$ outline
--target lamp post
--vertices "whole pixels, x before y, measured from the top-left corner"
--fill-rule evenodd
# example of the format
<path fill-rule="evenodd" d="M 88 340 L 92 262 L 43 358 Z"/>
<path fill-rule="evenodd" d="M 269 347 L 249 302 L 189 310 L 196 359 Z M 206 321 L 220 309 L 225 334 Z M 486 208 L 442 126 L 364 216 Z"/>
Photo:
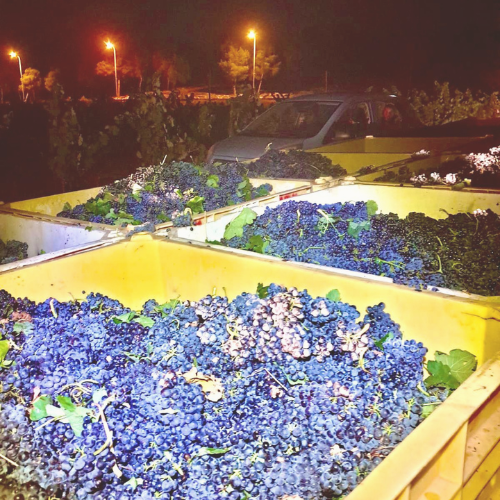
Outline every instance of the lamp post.
<path fill-rule="evenodd" d="M 108 40 L 105 44 L 107 49 L 113 49 L 114 55 L 114 61 L 115 81 L 115 92 L 117 98 L 119 93 L 118 91 L 118 87 L 117 68 L 117 64 L 116 49 L 114 45 Z"/>
<path fill-rule="evenodd" d="M 11 51 L 9 55 L 10 55 L 11 59 L 18 58 L 20 74 L 22 90 L 23 99 L 23 103 L 25 100 L 25 92 L 23 80 L 23 76 L 21 60 L 20 56 L 15 52 L 13 51 Z"/>
<path fill-rule="evenodd" d="M 248 38 L 253 39 L 254 43 L 253 44 L 253 71 L 252 86 L 254 93 L 255 91 L 255 81 L 256 51 L 256 34 L 254 30 L 251 30 L 248 35 Z"/>

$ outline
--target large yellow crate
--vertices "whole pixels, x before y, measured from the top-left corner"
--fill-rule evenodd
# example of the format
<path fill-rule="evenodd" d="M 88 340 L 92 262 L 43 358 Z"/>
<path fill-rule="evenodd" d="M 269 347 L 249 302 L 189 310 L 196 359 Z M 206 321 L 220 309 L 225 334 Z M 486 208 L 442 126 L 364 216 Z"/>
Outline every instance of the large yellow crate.
<path fill-rule="evenodd" d="M 467 349 L 477 355 L 480 364 L 486 363 L 446 402 L 419 427 L 349 496 L 349 500 L 464 500 L 496 498 L 500 461 L 500 358 L 494 354 L 500 349 L 500 309 L 494 303 L 425 292 L 417 293 L 404 286 L 363 279 L 333 270 L 315 269 L 258 255 L 246 255 L 242 252 L 211 249 L 202 244 L 184 241 L 169 241 L 147 234 L 139 234 L 129 240 L 103 246 L 98 250 L 90 250 L 67 257 L 47 259 L 44 263 L 0 273 L 0 289 L 5 289 L 15 296 L 25 296 L 38 301 L 52 297 L 62 300 L 72 300 L 92 291 L 106 294 L 133 308 L 140 308 L 147 299 L 154 298 L 160 302 L 179 296 L 185 299 L 197 299 L 215 291 L 231 298 L 244 291 L 255 291 L 258 283 L 274 282 L 307 290 L 314 295 L 324 295 L 333 288 L 339 289 L 342 300 L 355 305 L 361 313 L 370 305 L 385 301 L 386 309 L 401 326 L 404 336 L 424 342 L 432 354 L 435 350 L 448 351 L 455 348 Z"/>
<path fill-rule="evenodd" d="M 69 203 L 72 207 L 81 204 L 98 195 L 102 187 L 76 191 L 4 204 L 0 204 L 0 211 L 31 217 L 35 217 L 39 220 L 44 220 L 72 226 L 92 226 L 101 229 L 116 230 L 118 226 L 103 224 L 98 224 L 57 216 L 63 209 L 65 203 Z M 304 192 L 308 192 L 315 183 L 311 180 L 291 179 L 250 179 L 252 185 L 256 186 L 268 183 L 274 188 L 269 196 L 259 198 L 250 202 L 241 203 L 236 207 L 243 207 L 261 200 L 274 200 L 298 194 Z M 195 216 L 195 220 L 203 218 L 219 210 L 232 209 L 236 206 L 232 206 L 216 210 Z M 160 224 L 161 227 L 170 227 L 172 223 Z"/>
<path fill-rule="evenodd" d="M 425 162 L 425 165 L 434 166 L 454 158 L 467 147 L 470 152 L 472 147 L 484 138 L 458 137 L 446 137 L 428 138 L 410 137 L 406 138 L 388 137 L 367 137 L 367 138 L 348 140 L 314 149 L 309 151 L 320 153 L 331 160 L 335 164 L 339 164 L 350 174 L 355 174 L 362 167 L 371 166 L 383 170 L 397 170 L 401 165 L 418 161 Z M 430 151 L 431 156 L 423 160 L 412 155 L 423 149 Z M 363 176 L 363 180 L 370 181 L 383 174 L 379 172 Z"/>

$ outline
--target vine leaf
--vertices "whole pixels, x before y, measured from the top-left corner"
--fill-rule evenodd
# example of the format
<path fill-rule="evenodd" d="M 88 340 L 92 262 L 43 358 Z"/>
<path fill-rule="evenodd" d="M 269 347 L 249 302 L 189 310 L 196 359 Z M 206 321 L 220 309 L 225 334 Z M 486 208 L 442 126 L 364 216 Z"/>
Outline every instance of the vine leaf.
<path fill-rule="evenodd" d="M 255 252 L 263 254 L 268 246 L 269 246 L 269 241 L 267 241 L 260 235 L 254 235 L 249 238 L 249 241 L 245 247 L 245 249 L 248 249 Z"/>
<path fill-rule="evenodd" d="M 333 289 L 327 293 L 326 296 L 327 299 L 333 302 L 337 302 L 340 301 L 340 293 L 338 289 Z"/>
<path fill-rule="evenodd" d="M 30 420 L 37 421 L 47 417 L 48 415 L 46 410 L 47 406 L 53 403 L 51 396 L 40 396 L 33 404 L 33 408 L 30 413 Z"/>
<path fill-rule="evenodd" d="M 257 293 L 260 299 L 263 299 L 267 297 L 268 296 L 268 292 L 269 286 L 265 286 L 261 283 L 258 283 L 257 289 Z"/>
<path fill-rule="evenodd" d="M 477 360 L 475 356 L 469 352 L 458 349 L 454 349 L 448 355 L 439 351 L 435 353 L 435 361 L 429 361 L 427 364 L 427 369 L 430 375 L 425 381 L 426 387 L 438 387 L 447 388 L 453 390 L 459 387 L 475 370 L 477 366 Z"/>
<path fill-rule="evenodd" d="M 238 216 L 232 221 L 226 227 L 224 235 L 224 239 L 229 240 L 236 236 L 240 237 L 243 236 L 243 230 L 244 226 L 252 224 L 257 217 L 256 212 L 248 208 L 244 208 Z"/>
<path fill-rule="evenodd" d="M 368 216 L 371 216 L 376 214 L 378 210 L 378 206 L 376 202 L 373 200 L 368 200 L 366 203 L 367 212 Z"/>

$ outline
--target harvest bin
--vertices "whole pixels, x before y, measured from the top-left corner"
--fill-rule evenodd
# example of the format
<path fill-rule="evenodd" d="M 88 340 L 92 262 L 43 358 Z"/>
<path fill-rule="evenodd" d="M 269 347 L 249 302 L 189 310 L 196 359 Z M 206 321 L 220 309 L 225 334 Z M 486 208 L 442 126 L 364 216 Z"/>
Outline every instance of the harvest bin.
<path fill-rule="evenodd" d="M 411 163 L 422 159 L 413 155 L 423 149 L 430 152 L 430 157 L 425 160 L 429 166 L 435 166 L 445 161 L 452 160 L 464 152 L 469 152 L 486 138 L 474 137 L 369 137 L 358 139 L 348 140 L 314 149 L 309 151 L 319 153 L 330 159 L 335 164 L 339 164 L 350 174 L 356 173 L 360 168 L 368 166 L 377 167 L 399 168 L 402 163 Z M 375 175 L 371 174 L 366 180 L 370 180 L 381 175 L 378 171 Z"/>
<path fill-rule="evenodd" d="M 37 217 L 42 220 L 64 224 L 73 225 L 77 223 L 95 226 L 109 230 L 114 230 L 118 229 L 116 225 L 97 224 L 64 217 L 56 217 L 62 211 L 65 203 L 69 203 L 73 207 L 83 203 L 99 194 L 102 188 L 98 187 L 89 189 L 9 203 L 0 206 L 1 211 L 8 210 L 12 213 L 20 214 L 27 216 Z M 268 196 L 257 199 L 266 199 L 273 200 L 280 199 L 280 195 L 287 196 L 302 192 L 303 188 L 310 188 L 314 181 L 290 179 L 249 179 L 253 186 L 257 186 L 268 183 L 273 186 L 273 192 Z M 195 220 L 205 217 L 205 213 L 194 216 Z M 247 206 L 249 202 L 245 202 L 235 206 L 242 207 Z M 165 227 L 172 226 L 172 223 L 165 223 L 160 226 Z M 218 210 L 206 213 L 209 214 Z"/>
<path fill-rule="evenodd" d="M 43 263 L 0 273 L 0 287 L 15 295 L 39 301 L 52 297 L 62 300 L 82 299 L 82 290 L 104 293 L 132 308 L 140 308 L 146 300 L 153 298 L 162 303 L 173 297 L 196 300 L 215 291 L 231 298 L 244 291 L 255 291 L 258 284 L 274 282 L 307 290 L 313 295 L 324 295 L 333 288 L 339 289 L 342 300 L 355 305 L 361 313 L 370 305 L 384 302 L 393 319 L 401 325 L 405 338 L 413 338 L 424 343 L 432 354 L 436 349 L 447 352 L 455 348 L 465 349 L 477 355 L 480 364 L 492 358 L 405 440 L 391 454 L 348 498 L 352 500 L 438 500 L 489 498 L 490 479 L 497 475 L 500 462 L 500 358 L 494 354 L 500 347 L 500 312 L 491 303 L 441 295 L 430 292 L 415 293 L 407 287 L 354 277 L 334 270 L 304 268 L 298 264 L 232 250 L 206 249 L 206 245 L 183 240 L 171 241 L 147 234 L 137 234 L 130 239 L 66 257 L 52 258 Z"/>
<path fill-rule="evenodd" d="M 36 216 L 29 216 L 13 213 L 0 204 L 0 238 L 5 242 L 9 240 L 17 240 L 28 244 L 28 259 L 0 266 L 0 271 L 20 265 L 29 264 L 32 260 L 36 262 L 42 261 L 53 252 L 66 252 L 93 246 L 116 236 L 118 232 L 107 230 L 103 225 L 86 223 L 75 221 L 69 225 L 62 224 L 57 221 L 48 221 Z M 88 226 L 92 226 L 92 230 L 87 230 Z"/>
<path fill-rule="evenodd" d="M 378 204 L 378 213 L 395 213 L 404 218 L 411 212 L 421 212 L 432 218 L 438 219 L 447 217 L 447 213 L 471 212 L 477 209 L 489 209 L 500 215 L 500 197 L 498 193 L 492 193 L 473 189 L 458 191 L 440 187 L 434 187 L 416 188 L 412 186 L 400 187 L 393 184 L 367 183 L 360 183 L 356 182 L 327 188 L 294 197 L 294 201 L 306 201 L 319 204 L 332 204 L 338 202 L 353 202 L 373 200 Z M 210 241 L 219 241 L 223 238 L 226 226 L 239 215 L 242 209 L 238 208 L 228 212 L 218 212 L 193 228 L 168 228 L 164 231 L 160 230 L 157 234 L 190 239 L 201 242 Z M 273 208 L 288 200 L 281 200 L 268 203 L 265 201 L 251 208 L 259 215 L 265 212 L 266 207 Z M 362 273 L 355 273 L 369 280 L 383 280 L 391 282 L 388 278 Z M 470 296 L 462 292 L 440 289 L 440 291 L 457 296 Z M 313 264 L 300 264 L 306 266 L 316 268 L 326 268 Z M 253 253 L 248 250 L 244 253 Z M 227 246 L 222 248 L 227 251 Z M 495 300 L 490 298 L 486 300 Z"/>

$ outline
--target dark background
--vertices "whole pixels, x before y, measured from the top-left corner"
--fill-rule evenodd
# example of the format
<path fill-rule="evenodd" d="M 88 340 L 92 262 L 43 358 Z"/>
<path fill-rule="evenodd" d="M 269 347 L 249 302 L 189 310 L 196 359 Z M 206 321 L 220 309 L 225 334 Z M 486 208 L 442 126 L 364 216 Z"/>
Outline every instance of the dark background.
<path fill-rule="evenodd" d="M 2 2 L 0 18 L 0 84 L 7 92 L 17 86 L 19 77 L 15 63 L 7 55 L 11 49 L 20 50 L 24 68 L 35 67 L 45 76 L 50 69 L 60 68 L 65 90 L 75 96 L 95 94 L 95 67 L 97 62 L 113 55 L 103 47 L 107 36 L 115 42 L 119 53 L 124 58 L 139 57 L 147 67 L 155 50 L 171 49 L 184 56 L 191 63 L 191 85 L 207 85 L 210 70 L 215 84 L 224 82 L 217 65 L 221 57 L 221 45 L 228 41 L 251 50 L 253 42 L 245 37 L 249 29 L 254 27 L 258 33 L 257 43 L 272 45 L 283 62 L 282 70 L 273 83 L 273 90 L 299 90 L 323 85 L 325 70 L 329 73 L 330 87 L 360 89 L 371 85 L 380 86 L 395 85 L 404 90 L 416 87 L 430 90 L 434 80 L 447 81 L 459 88 L 469 87 L 490 92 L 498 88 L 500 81 L 500 1 L 400 0 L 313 0 L 309 1 L 289 0 L 146 0 L 50 0 L 42 1 L 26 0 L 22 2 Z"/>

